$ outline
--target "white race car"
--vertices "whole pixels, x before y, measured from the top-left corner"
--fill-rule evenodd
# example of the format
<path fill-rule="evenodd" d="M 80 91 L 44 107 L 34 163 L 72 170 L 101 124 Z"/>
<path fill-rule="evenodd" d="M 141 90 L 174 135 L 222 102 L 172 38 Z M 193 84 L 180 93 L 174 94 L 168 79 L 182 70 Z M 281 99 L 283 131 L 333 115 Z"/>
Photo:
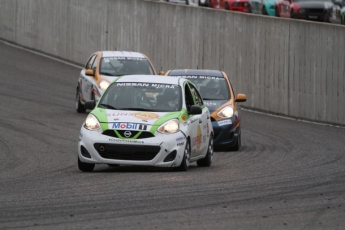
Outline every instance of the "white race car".
<path fill-rule="evenodd" d="M 121 165 L 133 165 L 167 167 L 175 167 L 182 171 L 186 171 L 190 163 L 196 161 L 198 166 L 211 166 L 213 154 L 213 130 L 208 109 L 204 104 L 199 92 L 189 80 L 183 78 L 141 75 L 132 75 L 118 78 L 109 86 L 98 102 L 88 101 L 85 105 L 87 109 L 92 109 L 81 128 L 78 145 L 78 166 L 81 171 L 92 171 L 96 164 Z"/>
<path fill-rule="evenodd" d="M 138 74 L 153 75 L 157 74 L 156 71 L 151 62 L 144 54 L 136 52 L 118 51 L 99 51 L 92 54 L 81 72 L 77 83 L 76 92 L 76 108 L 77 112 L 82 113 L 86 111 L 84 104 L 89 100 L 98 100 L 104 91 L 114 79 L 120 76 L 134 74 Z"/>
<path fill-rule="evenodd" d="M 182 3 L 187 5 L 198 6 L 207 6 L 207 0 L 160 0 L 163 1 L 175 3 Z"/>

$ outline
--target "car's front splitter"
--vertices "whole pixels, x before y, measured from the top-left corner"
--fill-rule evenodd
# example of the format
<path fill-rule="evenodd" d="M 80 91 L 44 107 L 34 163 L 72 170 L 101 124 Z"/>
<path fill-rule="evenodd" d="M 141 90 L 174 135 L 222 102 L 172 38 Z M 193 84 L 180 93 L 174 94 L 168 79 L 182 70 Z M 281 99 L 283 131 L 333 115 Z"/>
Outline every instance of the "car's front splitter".
<path fill-rule="evenodd" d="M 214 132 L 214 146 L 216 149 L 219 148 L 228 147 L 230 148 L 235 146 L 237 142 L 239 136 L 240 130 L 240 125 L 239 121 L 236 117 L 232 117 L 234 118 L 231 118 L 219 121 L 212 121 L 212 124 Z"/>
<path fill-rule="evenodd" d="M 80 133 L 78 145 L 78 155 L 80 160 L 85 163 L 102 164 L 133 165 L 164 167 L 176 167 L 181 164 L 187 139 L 185 137 L 183 133 L 179 132 L 172 134 L 164 134 L 156 133 L 155 137 L 139 139 L 124 139 L 116 138 L 104 135 L 99 132 L 87 130 L 82 126 Z"/>

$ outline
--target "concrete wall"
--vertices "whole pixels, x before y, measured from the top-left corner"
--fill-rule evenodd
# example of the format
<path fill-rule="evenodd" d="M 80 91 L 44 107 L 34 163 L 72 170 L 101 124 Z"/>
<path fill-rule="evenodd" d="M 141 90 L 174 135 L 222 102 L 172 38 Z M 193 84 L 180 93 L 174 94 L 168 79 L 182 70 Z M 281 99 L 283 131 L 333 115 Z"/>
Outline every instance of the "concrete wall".
<path fill-rule="evenodd" d="M 76 63 L 84 64 L 93 51 L 111 49 L 143 52 L 152 60 L 157 69 L 190 68 L 206 68 L 224 70 L 228 75 L 233 83 L 236 93 L 246 93 L 248 100 L 243 106 L 247 107 L 314 121 L 345 125 L 345 85 L 344 81 L 345 69 L 345 27 L 323 23 L 317 23 L 238 13 L 198 7 L 189 7 L 180 5 L 138 0 L 61 0 L 57 1 L 47 0 L 0 0 L 0 38 L 27 47 L 57 56 Z"/>

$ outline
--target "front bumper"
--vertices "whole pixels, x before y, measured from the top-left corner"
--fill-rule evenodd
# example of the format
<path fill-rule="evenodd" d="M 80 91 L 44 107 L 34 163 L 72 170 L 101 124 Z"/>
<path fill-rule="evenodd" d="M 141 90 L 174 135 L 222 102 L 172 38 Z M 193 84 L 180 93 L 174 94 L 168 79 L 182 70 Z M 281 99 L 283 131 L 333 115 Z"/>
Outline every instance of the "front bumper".
<path fill-rule="evenodd" d="M 213 130 L 214 130 L 214 148 L 230 147 L 230 148 L 235 146 L 237 142 L 239 134 L 240 134 L 240 122 L 238 118 L 239 117 L 233 116 L 232 118 L 221 120 L 216 121 L 212 121 Z"/>
<path fill-rule="evenodd" d="M 176 167 L 181 164 L 183 157 L 185 145 L 187 140 L 182 132 L 178 132 L 173 134 L 162 134 L 158 133 L 153 137 L 138 139 L 122 139 L 108 136 L 96 131 L 90 131 L 83 127 L 82 127 L 80 131 L 78 146 L 78 154 L 80 161 L 85 163 L 102 164 L 133 165 L 164 167 Z"/>

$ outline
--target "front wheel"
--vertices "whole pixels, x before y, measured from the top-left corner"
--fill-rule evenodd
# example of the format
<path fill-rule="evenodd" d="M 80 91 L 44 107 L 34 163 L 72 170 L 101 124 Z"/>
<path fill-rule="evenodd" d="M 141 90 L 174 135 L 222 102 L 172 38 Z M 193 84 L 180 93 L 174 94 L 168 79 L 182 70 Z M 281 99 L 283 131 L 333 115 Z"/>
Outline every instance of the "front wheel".
<path fill-rule="evenodd" d="M 268 15 L 265 5 L 262 9 L 262 14 L 264 15 Z"/>
<path fill-rule="evenodd" d="M 230 149 L 232 151 L 239 151 L 239 150 L 241 146 L 241 135 L 239 132 L 238 136 L 237 141 L 235 146 Z"/>
<path fill-rule="evenodd" d="M 177 169 L 179 171 L 187 171 L 190 163 L 190 158 L 191 150 L 189 141 L 187 138 L 186 143 L 186 145 L 184 151 L 184 153 L 182 161 L 180 165 Z"/>
<path fill-rule="evenodd" d="M 213 135 L 210 136 L 210 137 L 207 153 L 205 157 L 206 158 L 201 159 L 197 161 L 197 165 L 200 167 L 209 167 L 211 165 L 213 158 Z"/>
<path fill-rule="evenodd" d="M 78 159 L 78 166 L 79 170 L 83 171 L 84 172 L 92 172 L 95 166 L 95 164 L 85 163 L 80 161 L 79 156 Z"/>

